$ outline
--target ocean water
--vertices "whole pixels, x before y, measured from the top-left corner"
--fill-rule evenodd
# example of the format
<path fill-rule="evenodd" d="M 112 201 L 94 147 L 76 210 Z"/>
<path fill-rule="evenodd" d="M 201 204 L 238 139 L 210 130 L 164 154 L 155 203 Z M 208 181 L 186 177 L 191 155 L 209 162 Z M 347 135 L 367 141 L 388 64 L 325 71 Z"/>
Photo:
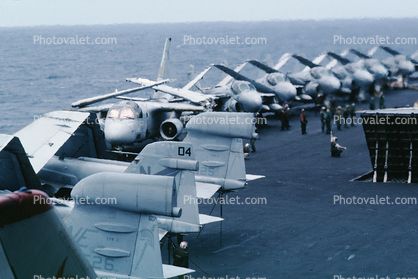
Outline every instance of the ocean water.
<path fill-rule="evenodd" d="M 366 52 L 376 45 L 370 43 L 352 44 L 335 42 L 335 38 L 373 38 L 378 37 L 389 38 L 390 46 L 404 54 L 414 54 L 418 49 L 418 44 L 395 44 L 395 38 L 418 38 L 418 19 L 382 19 L 380 20 L 340 20 L 247 22 L 235 23 L 227 22 L 171 24 L 143 24 L 80 26 L 46 26 L 23 28 L 0 28 L 0 133 L 12 134 L 32 122 L 34 118 L 52 110 L 69 109 L 72 102 L 81 99 L 124 89 L 135 87 L 137 85 L 125 82 L 126 78 L 137 76 L 156 80 L 164 45 L 165 38 L 172 37 L 170 53 L 170 78 L 178 80 L 171 86 L 182 86 L 186 84 L 189 65 L 193 63 L 198 73 L 211 63 L 220 63 L 225 59 L 232 68 L 246 59 L 257 59 L 262 61 L 270 54 L 275 63 L 286 52 L 297 53 L 312 59 L 324 51 L 329 50 L 339 53 L 348 48 L 353 48 Z M 36 38 L 54 38 L 58 39 L 83 38 L 89 37 L 91 41 L 97 38 L 116 38 L 116 44 L 53 44 L 34 42 Z M 260 44 L 215 44 L 214 41 L 239 37 L 241 43 L 246 38 L 261 38 Z M 202 82 L 202 86 L 214 86 L 222 76 L 218 69 L 212 69 Z M 301 70 L 303 67 L 295 61 L 290 61 L 282 70 L 286 72 Z M 242 73 L 256 79 L 260 73 L 251 66 L 247 66 Z M 149 96 L 153 92 L 149 90 L 132 94 L 132 96 Z M 390 56 L 379 49 L 375 57 L 384 58 Z M 190 44 L 186 38 L 195 38 L 196 44 Z M 199 43 L 204 36 L 208 44 Z M 351 54 L 347 58 L 356 59 Z"/>

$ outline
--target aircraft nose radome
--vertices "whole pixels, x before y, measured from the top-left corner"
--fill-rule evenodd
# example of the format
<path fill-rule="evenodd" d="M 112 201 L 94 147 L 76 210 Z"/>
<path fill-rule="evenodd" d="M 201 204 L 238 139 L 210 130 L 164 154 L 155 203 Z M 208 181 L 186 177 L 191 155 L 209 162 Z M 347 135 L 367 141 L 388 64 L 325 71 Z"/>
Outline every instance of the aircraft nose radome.
<path fill-rule="evenodd" d="M 248 92 L 244 92 L 240 94 L 237 96 L 237 100 L 240 104 L 246 113 L 247 112 L 257 112 L 261 110 L 262 104 L 262 100 L 260 95 L 255 91 L 252 91 Z"/>
<path fill-rule="evenodd" d="M 331 94 L 339 90 L 341 86 L 341 82 L 335 77 L 328 77 L 324 79 L 323 80 L 320 85 L 326 93 L 331 93 Z"/>
<path fill-rule="evenodd" d="M 107 119 L 106 121 L 104 130 L 105 138 L 110 144 L 130 144 L 134 142 L 136 138 L 136 134 L 132 120 L 111 120 Z"/>
<path fill-rule="evenodd" d="M 278 96 L 279 99 L 284 101 L 288 101 L 292 99 L 297 95 L 297 91 L 294 85 L 289 82 L 284 82 L 279 85 L 278 85 L 276 90 L 275 91 L 279 93 Z"/>

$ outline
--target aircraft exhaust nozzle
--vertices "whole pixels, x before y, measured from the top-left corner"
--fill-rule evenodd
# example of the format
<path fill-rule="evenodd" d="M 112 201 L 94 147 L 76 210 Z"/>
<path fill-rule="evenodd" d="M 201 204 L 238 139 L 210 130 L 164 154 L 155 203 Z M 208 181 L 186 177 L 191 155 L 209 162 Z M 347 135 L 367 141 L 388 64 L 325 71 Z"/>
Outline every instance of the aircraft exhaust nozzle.
<path fill-rule="evenodd" d="M 183 124 L 180 120 L 176 118 L 171 118 L 173 119 L 168 119 L 163 122 L 160 127 L 160 136 L 166 140 L 172 140 L 178 137 L 182 133 L 183 129 Z"/>

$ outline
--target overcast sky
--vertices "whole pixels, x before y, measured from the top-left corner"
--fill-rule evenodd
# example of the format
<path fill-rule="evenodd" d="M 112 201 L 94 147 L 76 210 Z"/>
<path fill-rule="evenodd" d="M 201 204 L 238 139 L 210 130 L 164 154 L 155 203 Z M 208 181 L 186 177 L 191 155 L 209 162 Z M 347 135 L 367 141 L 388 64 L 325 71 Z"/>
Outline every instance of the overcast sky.
<path fill-rule="evenodd" d="M 251 21 L 274 20 L 307 19 L 363 18 L 408 17 L 418 17 L 418 1 L 414 0 L 286 0 L 231 0 L 212 0 L 208 1 L 188 0 L 175 1 L 171 0 L 138 1 L 132 0 L 65 0 L 0 0 L 0 27 L 48 25 L 78 25 L 136 23 L 194 22 L 201 21 Z"/>

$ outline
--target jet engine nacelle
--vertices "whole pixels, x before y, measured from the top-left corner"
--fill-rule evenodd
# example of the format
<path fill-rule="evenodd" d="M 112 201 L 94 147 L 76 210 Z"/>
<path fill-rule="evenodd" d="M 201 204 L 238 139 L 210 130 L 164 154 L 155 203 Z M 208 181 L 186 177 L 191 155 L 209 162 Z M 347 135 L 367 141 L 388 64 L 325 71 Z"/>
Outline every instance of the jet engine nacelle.
<path fill-rule="evenodd" d="M 160 126 L 160 136 L 166 140 L 172 140 L 178 137 L 182 133 L 183 129 L 183 124 L 180 119 L 175 118 L 171 118 L 173 119 L 168 119 L 163 122 Z"/>

